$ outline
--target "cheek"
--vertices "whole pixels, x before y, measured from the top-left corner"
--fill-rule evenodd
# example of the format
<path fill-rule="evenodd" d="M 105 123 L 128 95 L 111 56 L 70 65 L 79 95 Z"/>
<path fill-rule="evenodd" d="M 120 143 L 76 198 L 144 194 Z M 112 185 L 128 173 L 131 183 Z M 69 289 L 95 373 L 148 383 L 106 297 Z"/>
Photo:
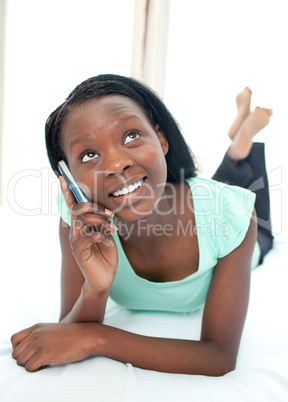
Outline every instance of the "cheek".
<path fill-rule="evenodd" d="M 104 186 L 103 175 L 99 173 L 95 170 L 92 175 L 91 173 L 86 181 L 91 191 L 91 201 L 95 203 L 99 203 L 105 206 L 103 203 L 105 201 L 104 199 L 104 195 L 105 191 Z"/>
<path fill-rule="evenodd" d="M 151 195 L 153 194 L 154 201 L 162 196 L 166 186 L 167 182 L 167 166 L 166 159 L 161 147 L 156 151 L 154 146 L 154 150 L 150 150 L 149 159 L 146 159 L 146 165 L 148 166 L 149 178 L 148 182 L 152 186 L 151 191 Z"/>
<path fill-rule="evenodd" d="M 154 167 L 158 165 L 159 167 L 163 169 L 163 164 L 167 169 L 165 156 L 162 148 L 160 142 L 155 142 L 151 143 L 146 147 L 147 148 L 142 150 L 139 160 L 147 165 L 152 166 Z"/>
<path fill-rule="evenodd" d="M 167 166 L 166 159 L 161 147 L 158 148 L 160 148 L 157 152 L 153 151 L 150 156 L 149 167 L 150 165 L 152 170 L 153 168 L 153 172 L 158 179 L 162 182 L 166 182 L 167 174 Z"/>

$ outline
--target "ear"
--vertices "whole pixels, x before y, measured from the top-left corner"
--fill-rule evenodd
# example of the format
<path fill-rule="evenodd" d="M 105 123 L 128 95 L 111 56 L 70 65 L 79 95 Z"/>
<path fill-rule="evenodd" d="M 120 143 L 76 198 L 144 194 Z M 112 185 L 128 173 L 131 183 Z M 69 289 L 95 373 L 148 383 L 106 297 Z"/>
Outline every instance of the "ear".
<path fill-rule="evenodd" d="M 163 152 L 165 156 L 167 154 L 169 149 L 169 145 L 167 140 L 159 124 L 156 124 L 155 128 L 155 132 L 158 138 L 161 145 Z"/>

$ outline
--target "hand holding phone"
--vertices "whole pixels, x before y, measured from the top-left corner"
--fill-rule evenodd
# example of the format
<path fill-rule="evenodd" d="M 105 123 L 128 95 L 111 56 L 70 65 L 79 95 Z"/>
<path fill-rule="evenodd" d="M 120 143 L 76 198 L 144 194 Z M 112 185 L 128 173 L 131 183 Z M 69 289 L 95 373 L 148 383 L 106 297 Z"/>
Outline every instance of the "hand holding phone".
<path fill-rule="evenodd" d="M 108 294 L 113 282 L 118 262 L 118 255 L 114 240 L 111 234 L 117 231 L 117 226 L 108 220 L 114 216 L 113 212 L 108 210 L 103 206 L 96 203 L 90 202 L 80 189 L 72 175 L 65 161 L 61 160 L 58 165 L 59 171 L 64 178 L 69 188 L 63 192 L 64 199 L 71 214 L 71 226 L 69 240 L 73 255 L 79 266 L 85 279 L 85 284 L 89 283 L 89 289 L 92 289 L 93 294 L 101 294 L 108 291 Z M 82 202 L 87 203 L 80 208 L 78 208 L 69 190 L 71 190 L 78 203 Z M 81 219 L 78 218 L 82 215 Z"/>

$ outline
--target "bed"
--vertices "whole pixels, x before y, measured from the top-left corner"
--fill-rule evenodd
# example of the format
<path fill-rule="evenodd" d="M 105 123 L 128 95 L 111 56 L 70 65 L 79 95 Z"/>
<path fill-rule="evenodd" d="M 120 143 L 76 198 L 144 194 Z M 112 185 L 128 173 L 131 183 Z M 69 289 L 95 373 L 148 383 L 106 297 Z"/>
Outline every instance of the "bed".
<path fill-rule="evenodd" d="M 10 206 L 0 207 L 2 256 L 1 273 L 1 285 L 0 392 L 0 400 L 4 402 L 28 402 L 119 401 L 123 402 L 160 401 L 218 401 L 281 402 L 288 401 L 288 328 L 287 319 L 288 293 L 287 289 L 288 279 L 287 258 L 288 240 L 284 233 L 276 235 L 274 248 L 265 259 L 264 264 L 252 272 L 250 303 L 240 347 L 236 369 L 222 377 L 213 377 L 170 374 L 144 370 L 106 358 L 98 356 L 88 358 L 84 361 L 71 364 L 54 365 L 35 373 L 30 373 L 18 365 L 11 356 L 10 335 L 37 322 L 54 322 L 58 320 L 60 293 L 60 251 L 58 241 L 58 215 L 45 215 L 27 216 L 16 213 Z M 105 317 L 106 324 L 141 334 L 157 336 L 191 339 L 198 339 L 200 334 L 202 310 L 190 313 L 133 312 L 120 307 L 109 299 Z"/>

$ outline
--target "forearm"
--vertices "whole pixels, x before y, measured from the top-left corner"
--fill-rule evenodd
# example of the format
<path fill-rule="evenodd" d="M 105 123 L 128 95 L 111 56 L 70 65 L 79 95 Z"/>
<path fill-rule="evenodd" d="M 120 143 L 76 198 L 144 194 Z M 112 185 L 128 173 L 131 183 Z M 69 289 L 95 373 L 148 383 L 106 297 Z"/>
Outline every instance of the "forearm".
<path fill-rule="evenodd" d="M 92 342 L 91 345 L 90 354 L 96 354 L 117 360 L 126 363 L 130 363 L 135 366 L 144 369 L 173 373 L 192 374 L 215 376 L 223 375 L 234 369 L 235 362 L 230 358 L 225 350 L 215 343 L 208 341 L 194 341 L 149 337 L 135 334 L 104 325 L 95 328 L 95 336 L 91 338 Z M 94 342 L 98 337 L 98 342 Z"/>
<path fill-rule="evenodd" d="M 90 291 L 83 285 L 80 295 L 70 312 L 65 316 L 60 318 L 60 322 L 65 323 L 89 322 L 93 322 L 102 323 L 104 318 L 107 301 L 110 292 L 104 292 L 100 294 L 96 294 Z"/>

